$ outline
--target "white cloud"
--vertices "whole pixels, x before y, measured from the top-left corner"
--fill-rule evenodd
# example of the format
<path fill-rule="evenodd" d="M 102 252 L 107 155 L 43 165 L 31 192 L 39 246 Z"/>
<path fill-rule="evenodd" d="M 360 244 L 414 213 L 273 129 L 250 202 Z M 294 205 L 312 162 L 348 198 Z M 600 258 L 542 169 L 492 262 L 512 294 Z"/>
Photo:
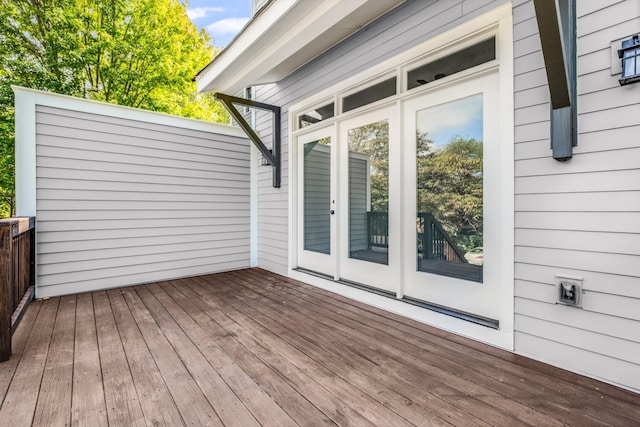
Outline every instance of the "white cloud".
<path fill-rule="evenodd" d="M 206 17 L 213 13 L 220 13 L 225 10 L 221 7 L 196 7 L 187 10 L 187 12 L 189 19 L 193 20 Z"/>
<path fill-rule="evenodd" d="M 448 133 L 453 132 L 457 129 L 461 131 L 467 131 L 469 127 L 482 118 L 482 95 L 476 95 L 451 102 L 438 105 L 418 112 L 418 127 L 420 132 L 427 132 L 432 135 L 444 131 Z"/>
<path fill-rule="evenodd" d="M 206 27 L 209 32 L 214 36 L 219 35 L 237 34 L 244 26 L 248 22 L 249 18 L 227 18 L 211 23 Z"/>

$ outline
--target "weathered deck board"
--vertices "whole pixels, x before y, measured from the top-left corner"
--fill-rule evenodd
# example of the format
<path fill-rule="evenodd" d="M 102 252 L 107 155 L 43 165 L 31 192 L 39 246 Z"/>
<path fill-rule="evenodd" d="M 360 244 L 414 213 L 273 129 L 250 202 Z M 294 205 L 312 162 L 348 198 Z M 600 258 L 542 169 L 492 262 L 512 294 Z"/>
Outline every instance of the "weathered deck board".
<path fill-rule="evenodd" d="M 332 330 L 339 331 L 349 338 L 349 346 L 360 343 L 362 350 L 367 344 L 361 337 L 375 340 L 384 347 L 384 354 L 393 356 L 382 361 L 396 372 L 402 372 L 402 367 L 410 367 L 409 377 L 403 387 L 407 389 L 412 381 L 422 384 L 438 374 L 441 381 L 458 390 L 463 388 L 487 404 L 500 401 L 492 390 L 510 398 L 509 409 L 499 402 L 500 409 L 517 418 L 525 417 L 538 419 L 537 424 L 554 425 L 553 420 L 535 411 L 530 402 L 523 403 L 528 397 L 545 392 L 545 388 L 556 388 L 564 393 L 554 400 L 552 406 L 544 401 L 539 402 L 545 412 L 567 422 L 581 417 L 586 424 L 599 418 L 606 422 L 606 415 L 599 414 L 593 406 L 601 398 L 599 393 L 584 393 L 576 399 L 576 392 L 542 377 L 540 383 L 535 383 L 539 376 L 520 370 L 512 377 L 503 375 L 511 366 L 479 354 L 470 361 L 463 348 L 450 351 L 446 340 L 441 340 L 438 346 L 433 346 L 432 342 L 415 339 L 410 335 L 391 334 L 389 329 L 376 327 L 376 322 L 363 323 L 356 317 L 343 317 L 337 309 L 325 309 L 327 303 L 322 299 L 305 299 L 300 296 L 305 294 L 298 289 L 289 288 L 287 301 L 294 311 L 299 307 L 317 314 L 314 318 L 320 322 L 326 336 L 330 335 Z M 245 277 L 235 285 L 249 287 L 248 298 L 255 298 L 255 294 L 263 295 L 259 305 L 265 305 L 265 298 L 275 293 L 262 275 L 253 279 Z M 485 408 L 469 399 L 464 400 L 458 399 L 457 405 L 481 419 Z M 503 424 L 513 422 L 506 419 L 495 419 L 496 411 L 490 411 L 485 422 Z M 422 370 L 426 364 L 431 364 L 427 371 Z M 345 341 L 339 337 L 332 340 L 336 342 Z M 459 380 L 458 375 L 464 376 L 464 381 Z M 454 390 L 444 393 L 455 394 Z M 617 421 L 617 417 L 610 421 Z"/>
<path fill-rule="evenodd" d="M 380 310 L 344 299 L 349 304 L 335 304 L 336 299 L 316 298 L 319 290 L 308 285 L 301 285 L 296 281 L 294 287 L 283 288 L 293 299 L 302 298 L 308 302 L 308 309 L 313 311 L 322 306 L 332 306 L 335 313 L 345 313 L 344 308 L 351 310 L 347 316 L 362 326 L 353 325 L 353 329 L 362 332 L 372 328 L 385 333 L 396 329 L 402 332 L 400 341 L 395 343 L 406 352 L 414 345 L 422 349 L 422 357 L 426 352 L 439 354 L 447 360 L 456 361 L 458 366 L 449 366 L 450 372 L 465 372 L 465 377 L 480 383 L 493 380 L 492 388 L 513 400 L 523 399 L 526 405 L 534 408 L 538 404 L 543 411 L 562 420 L 568 411 L 567 419 L 575 421 L 581 417 L 587 422 L 595 423 L 599 420 L 615 424 L 619 422 L 620 416 L 615 414 L 607 421 L 608 414 L 603 414 L 598 408 L 606 397 L 609 405 L 634 422 L 640 418 L 640 406 L 627 404 L 629 396 L 635 396 L 617 388 L 608 386 L 604 388 L 600 382 L 551 367 L 535 361 L 487 346 L 402 318 L 387 318 L 389 314 Z M 531 397 L 549 390 L 557 390 L 558 396 L 552 400 L 540 399 L 531 401 Z M 282 284 L 277 275 L 270 278 L 262 274 L 257 277 L 253 271 L 254 279 L 263 287 L 272 280 Z M 428 331 L 432 336 L 428 341 L 413 332 L 416 328 L 420 331 Z M 480 351 L 467 353 L 468 346 Z M 246 278 L 242 282 L 245 286 L 253 282 Z M 397 324 L 398 320 L 412 325 Z M 332 319 L 341 317 L 331 314 Z M 584 386 L 576 389 L 574 384 Z M 375 337 L 384 342 L 384 337 Z M 503 388 L 510 383 L 512 388 Z M 394 328 L 385 328 L 383 324 Z M 564 378 L 560 383 L 558 377 Z M 440 360 L 438 366 L 443 366 Z"/>
<path fill-rule="evenodd" d="M 227 305 L 220 307 L 212 299 L 204 297 L 192 290 L 190 282 L 184 282 L 181 290 L 194 301 L 202 300 L 205 304 L 200 306 L 211 318 L 223 328 L 225 334 L 234 337 L 263 363 L 292 385 L 297 393 L 301 394 L 337 424 L 353 423 L 357 425 L 375 425 L 367 420 L 359 413 L 346 404 L 344 399 L 342 399 L 331 390 L 327 389 L 317 382 L 315 376 L 304 369 L 300 368 L 277 352 L 278 345 L 282 346 L 283 342 L 271 341 L 265 342 L 265 339 L 271 338 L 266 331 L 260 331 L 250 325 L 237 323 L 238 316 L 232 317 L 228 314 L 231 308 Z"/>
<path fill-rule="evenodd" d="M 123 297 L 124 290 L 115 289 L 107 291 L 114 317 L 138 396 L 147 425 L 182 425 L 183 421 L 158 368 Z"/>
<path fill-rule="evenodd" d="M 8 425 L 17 427 L 31 425 L 38 397 L 45 364 L 47 358 L 56 315 L 59 303 L 59 299 L 43 301 L 28 341 L 19 362 L 13 378 L 0 408 L 0 420 L 6 421 Z"/>
<path fill-rule="evenodd" d="M 33 302 L 13 338 L 14 355 L 10 361 L 0 364 L 0 426 L 85 424 L 96 425 L 305 425 L 433 425 L 444 426 L 519 425 L 634 426 L 640 418 L 640 395 L 635 394 L 442 331 L 259 269 L 251 269 Z"/>
<path fill-rule="evenodd" d="M 70 425 L 72 380 L 73 376 L 75 327 L 76 309 L 76 296 L 68 296 L 60 299 L 48 356 L 46 362 L 33 423 L 35 425 Z"/>
<path fill-rule="evenodd" d="M 360 414 L 373 424 L 393 425 L 402 426 L 410 425 L 406 420 L 385 406 L 377 404 L 378 402 L 369 395 L 354 385 L 338 375 L 329 367 L 320 363 L 298 347 L 290 344 L 286 331 L 273 328 L 271 324 L 256 314 L 253 307 L 246 305 L 239 307 L 234 300 L 223 293 L 222 297 L 223 301 L 216 301 L 216 305 L 226 302 L 225 311 L 226 315 L 233 319 L 244 330 L 261 336 L 263 344 L 275 350 L 278 358 L 287 360 L 301 371 L 306 370 L 317 384 L 332 392 L 336 398 L 343 402 L 351 408 L 353 412 Z M 211 302 L 217 295 L 217 290 L 210 294 L 211 287 L 198 283 L 197 291 Z M 311 345 L 312 341 L 308 340 L 306 344 Z M 201 279 L 193 279 L 198 282 Z M 237 309 L 235 313 L 233 308 Z"/>
<path fill-rule="evenodd" d="M 130 369 L 118 331 L 108 297 L 105 291 L 93 293 L 93 297 L 99 350 L 108 420 L 111 425 L 145 426 L 145 420 L 135 387 Z"/>
<path fill-rule="evenodd" d="M 32 305 L 32 309 L 27 311 L 21 322 L 26 325 L 16 330 L 12 338 L 12 347 L 13 353 L 9 361 L 0 363 L 0 402 L 3 402 L 10 385 L 16 369 L 20 361 L 25 348 L 42 304 L 39 302 Z"/>
<path fill-rule="evenodd" d="M 86 425 L 101 426 L 108 425 L 106 405 L 102 380 L 101 362 L 98 345 L 92 294 L 78 294 L 76 302 L 75 337 L 73 372 L 73 387 L 71 412 L 73 425 Z"/>
<path fill-rule="evenodd" d="M 208 336 L 205 340 L 215 343 L 225 355 L 218 355 L 227 358 L 231 358 L 258 386 L 267 398 L 272 398 L 273 402 L 282 408 L 300 425 L 333 425 L 333 423 L 290 384 L 281 377 L 261 360 L 258 356 L 249 351 L 233 334 L 227 332 L 204 311 L 210 308 L 199 299 L 190 298 L 178 289 L 184 288 L 179 281 L 159 284 L 163 291 L 167 292 L 177 303 L 201 328 Z M 243 393 L 254 393 L 250 390 L 244 390 Z M 175 282 L 177 287 L 172 286 Z M 254 385 L 249 383 L 250 388 Z"/>
<path fill-rule="evenodd" d="M 255 305 L 266 317 L 268 313 L 260 308 L 267 306 L 274 312 L 280 311 L 280 317 L 288 320 L 280 326 L 288 324 L 301 325 L 310 313 L 318 313 L 313 318 L 316 324 L 304 332 L 305 337 L 312 337 L 315 344 L 299 343 L 300 348 L 305 348 L 310 355 L 320 361 L 327 360 L 333 362 L 330 369 L 352 382 L 358 383 L 363 391 L 367 391 L 367 385 L 372 383 L 383 386 L 378 390 L 371 390 L 373 397 L 389 399 L 398 396 L 405 401 L 404 410 L 399 407 L 404 417 L 415 411 L 415 416 L 410 421 L 419 423 L 426 413 L 430 413 L 434 417 L 441 417 L 456 425 L 478 425 L 480 419 L 488 423 L 510 424 L 515 421 L 499 412 L 485 410 L 487 405 L 473 398 L 468 399 L 465 410 L 460 407 L 453 407 L 441 396 L 457 394 L 461 388 L 471 395 L 494 395 L 493 391 L 479 387 L 473 383 L 450 374 L 428 360 L 428 353 L 422 354 L 419 360 L 414 354 L 407 354 L 407 343 L 388 343 L 393 336 L 368 336 L 362 333 L 368 326 L 359 324 L 357 329 L 351 329 L 334 320 L 336 313 L 301 304 L 290 298 L 280 302 L 284 309 L 278 308 L 278 301 L 271 301 L 264 295 L 257 300 L 256 295 L 264 292 L 258 287 L 247 297 L 255 300 Z M 387 357 L 381 358 L 379 354 L 371 351 L 371 342 L 377 342 L 376 348 L 384 348 Z M 262 316 L 260 322 L 272 324 L 274 329 L 279 327 Z M 395 407 L 391 401 L 383 399 L 380 403 Z M 420 368 L 428 367 L 428 375 L 421 371 Z M 396 373 L 395 377 L 387 375 L 389 371 Z M 447 364 L 447 360 L 436 360 L 442 364 Z M 451 418 L 451 414 L 458 414 L 457 418 Z M 486 418 L 480 415 L 488 411 Z M 286 334 L 281 330 L 279 334 Z M 385 388 L 388 392 L 383 394 Z"/>
<path fill-rule="evenodd" d="M 298 351 L 355 386 L 363 393 L 369 393 L 369 397 L 374 399 L 395 411 L 400 412 L 411 422 L 425 424 L 425 414 L 430 414 L 429 422 L 435 425 L 441 425 L 443 420 L 439 419 L 438 414 L 458 425 L 478 425 L 478 420 L 470 417 L 455 416 L 454 408 L 446 408 L 446 402 L 429 399 L 434 411 L 422 408 L 410 399 L 395 391 L 393 385 L 398 385 L 399 379 L 390 377 L 383 372 L 377 373 L 386 369 L 365 356 L 354 354 L 353 350 L 342 344 L 339 339 L 333 340 L 332 329 L 306 325 L 313 321 L 304 316 L 294 317 L 289 315 L 298 309 L 293 305 L 284 309 L 290 313 L 279 313 L 283 323 L 279 323 L 265 315 L 263 308 L 270 303 L 265 300 L 254 300 L 252 304 L 247 305 L 243 303 L 242 298 L 253 298 L 248 295 L 244 297 L 220 293 L 226 301 L 234 300 L 234 307 L 253 313 L 253 320 L 263 325 Z M 278 314 L 279 307 L 272 305 L 265 309 Z M 229 291 L 239 285 L 233 280 L 229 280 Z M 388 378 L 394 383 L 390 388 L 384 383 Z M 223 283 L 217 283 L 216 288 L 227 288 Z M 450 410 L 438 413 L 440 406 Z M 284 305 L 286 301 L 280 301 Z M 352 357 L 346 358 L 346 354 Z"/>
<path fill-rule="evenodd" d="M 464 365 L 451 366 L 449 359 L 439 358 L 433 364 L 428 365 L 429 349 L 421 350 L 411 343 L 400 339 L 392 334 L 383 334 L 366 325 L 350 325 L 347 320 L 344 325 L 333 319 L 341 319 L 335 311 L 322 309 L 320 300 L 307 307 L 301 302 L 292 298 L 287 300 L 288 304 L 318 313 L 314 318 L 320 320 L 322 333 L 317 335 L 318 340 L 323 341 L 324 336 L 330 336 L 329 341 L 322 343 L 326 348 L 335 347 L 332 343 L 348 342 L 351 348 L 343 346 L 337 347 L 340 355 L 352 353 L 355 367 L 368 363 L 366 359 L 370 358 L 375 364 L 362 373 L 373 376 L 378 383 L 386 384 L 399 393 L 405 393 L 405 399 L 413 402 L 412 407 L 419 408 L 422 415 L 431 407 L 440 408 L 448 404 L 441 396 L 456 395 L 456 389 L 450 382 L 446 385 L 445 380 L 453 378 L 450 372 L 460 372 L 471 378 L 477 374 Z M 457 387 L 467 389 L 469 393 L 479 398 L 467 398 L 459 404 L 457 410 L 463 410 L 475 416 L 471 423 L 477 425 L 477 418 L 482 418 L 489 423 L 504 425 L 513 423 L 522 416 L 537 418 L 537 424 L 554 425 L 554 420 L 529 410 L 516 402 L 510 401 L 509 409 L 501 409 L 509 415 L 494 410 L 484 397 L 499 397 L 491 390 L 479 387 L 475 383 L 458 382 Z M 376 353 L 371 353 L 364 357 L 358 354 L 366 352 L 371 339 L 382 344 L 387 354 L 393 356 L 381 359 Z M 389 376 L 384 374 L 390 370 L 396 372 L 404 372 L 402 380 L 389 381 Z M 437 366 L 449 366 L 450 370 L 443 372 L 439 382 L 433 382 L 433 374 L 441 368 Z M 269 290 L 254 283 L 252 290 L 268 298 Z M 429 388 L 426 394 L 430 400 L 421 399 L 425 392 L 415 385 Z M 454 420 L 448 419 L 458 426 L 465 421 L 459 417 Z M 441 411 L 441 415 L 447 417 L 447 413 L 456 412 L 451 408 L 447 411 Z M 505 391 L 513 394 L 519 391 L 514 388 Z M 268 303 L 262 298 L 260 306 Z M 337 331 L 338 335 L 333 336 L 332 331 Z M 252 281 L 242 281 L 246 285 Z M 423 371 L 429 365 L 428 372 Z"/>
<path fill-rule="evenodd" d="M 186 367 L 211 406 L 215 411 L 222 422 L 226 425 L 245 426 L 250 427 L 259 425 L 255 419 L 235 394 L 224 381 L 213 367 L 200 352 L 198 348 L 175 322 L 156 298 L 148 290 L 144 285 L 135 289 L 143 302 Z M 173 301 L 167 301 L 168 306 L 174 305 Z"/>
<path fill-rule="evenodd" d="M 221 421 L 180 358 L 165 336 L 165 331 L 160 328 L 136 292 L 134 288 L 125 288 L 124 297 L 139 328 L 143 338 L 159 369 L 178 409 L 186 425 L 203 426 L 213 426 L 222 425 Z"/>
<path fill-rule="evenodd" d="M 258 421 L 250 414 L 251 412 L 265 416 L 279 426 L 297 425 L 269 396 L 260 389 L 260 385 L 252 380 L 233 359 L 212 342 L 211 337 L 191 319 L 188 313 L 180 308 L 160 286 L 147 286 L 149 292 L 153 294 L 158 301 L 158 308 L 164 307 L 191 340 L 185 347 L 196 346 L 211 366 L 204 367 L 209 374 L 205 379 L 217 383 L 220 390 L 213 397 L 220 400 L 217 410 L 225 424 L 235 424 L 243 426 L 259 425 Z M 244 407 L 251 411 L 246 411 Z"/>

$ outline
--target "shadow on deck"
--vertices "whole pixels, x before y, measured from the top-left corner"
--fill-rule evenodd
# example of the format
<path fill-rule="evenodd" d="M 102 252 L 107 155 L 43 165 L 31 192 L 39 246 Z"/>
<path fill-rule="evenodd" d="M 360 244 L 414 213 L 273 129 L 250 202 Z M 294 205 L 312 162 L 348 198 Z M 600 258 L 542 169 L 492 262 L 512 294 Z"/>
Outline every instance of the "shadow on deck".
<path fill-rule="evenodd" d="M 640 395 L 484 345 L 353 301 L 257 268 L 32 302 L 13 339 L 14 355 L 0 367 L 0 426 L 37 425 L 233 425 L 240 426 L 337 425 L 420 426 L 429 425 L 480 426 L 545 425 L 636 425 L 640 417 Z"/>

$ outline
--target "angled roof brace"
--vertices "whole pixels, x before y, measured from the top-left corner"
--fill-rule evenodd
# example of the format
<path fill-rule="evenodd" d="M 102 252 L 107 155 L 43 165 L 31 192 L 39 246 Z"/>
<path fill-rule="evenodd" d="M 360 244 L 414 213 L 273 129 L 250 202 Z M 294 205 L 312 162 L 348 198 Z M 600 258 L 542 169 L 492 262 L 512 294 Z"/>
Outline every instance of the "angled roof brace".
<path fill-rule="evenodd" d="M 569 160 L 572 156 L 572 147 L 577 145 L 576 88 L 576 45 L 575 0 L 533 0 L 534 5 L 551 99 L 551 147 L 553 151 L 553 158 L 560 161 Z"/>
<path fill-rule="evenodd" d="M 219 93 L 215 93 L 215 98 L 221 101 L 225 107 L 261 153 L 273 169 L 273 187 L 279 188 L 281 184 L 281 111 L 280 107 L 230 95 Z M 242 114 L 236 108 L 233 104 L 239 104 L 250 107 L 271 111 L 273 114 L 273 149 L 269 150 L 256 133 L 247 122 Z"/>

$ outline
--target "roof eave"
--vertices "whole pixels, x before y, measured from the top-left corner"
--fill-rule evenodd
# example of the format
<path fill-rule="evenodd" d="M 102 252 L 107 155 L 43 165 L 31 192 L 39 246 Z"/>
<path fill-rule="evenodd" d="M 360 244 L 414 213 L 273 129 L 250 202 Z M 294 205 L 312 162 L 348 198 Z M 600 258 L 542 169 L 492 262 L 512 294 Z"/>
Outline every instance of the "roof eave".
<path fill-rule="evenodd" d="M 248 86 L 277 82 L 301 67 L 378 17 L 400 4 L 405 0 L 351 0 L 347 2 L 339 0 L 271 0 L 247 24 L 228 47 L 200 72 L 196 77 L 199 92 L 214 90 L 229 93 L 236 93 Z"/>

